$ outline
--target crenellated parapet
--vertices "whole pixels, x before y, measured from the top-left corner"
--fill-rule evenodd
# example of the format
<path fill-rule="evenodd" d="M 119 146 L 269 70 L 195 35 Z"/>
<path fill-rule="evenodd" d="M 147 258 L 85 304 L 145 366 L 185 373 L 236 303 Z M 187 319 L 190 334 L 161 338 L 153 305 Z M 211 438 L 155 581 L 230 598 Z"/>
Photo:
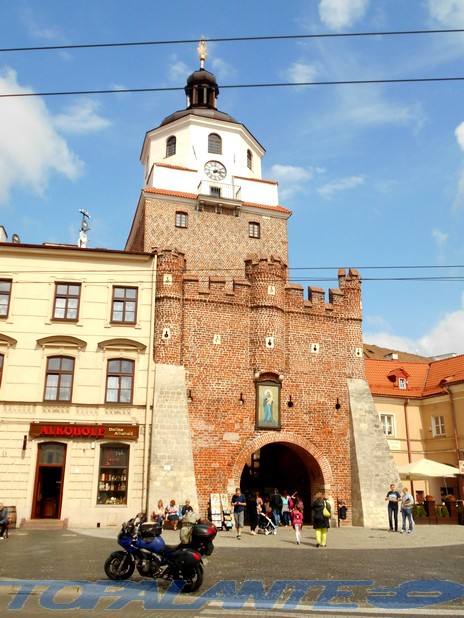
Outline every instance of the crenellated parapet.
<path fill-rule="evenodd" d="M 184 253 L 176 248 L 169 247 L 159 252 L 157 260 L 157 297 L 164 297 L 168 296 L 177 297 L 181 297 L 183 293 L 183 279 L 186 268 L 186 261 Z"/>
<path fill-rule="evenodd" d="M 338 271 L 339 289 L 332 288 L 328 290 L 328 302 L 326 302 L 326 293 L 324 289 L 312 286 L 308 286 L 308 300 L 304 299 L 304 288 L 300 285 L 287 283 L 285 287 L 285 310 L 291 312 L 302 312 L 313 315 L 358 320 L 362 320 L 361 295 L 361 277 L 355 269 L 349 269 L 347 276 L 345 268 Z"/>
<path fill-rule="evenodd" d="M 256 256 L 250 257 L 245 260 L 245 274 L 246 278 L 251 284 L 251 294 L 250 299 L 251 307 L 271 307 L 284 311 L 285 305 L 285 286 L 287 282 L 288 270 L 287 265 L 280 257 L 268 256 L 270 257 Z"/>

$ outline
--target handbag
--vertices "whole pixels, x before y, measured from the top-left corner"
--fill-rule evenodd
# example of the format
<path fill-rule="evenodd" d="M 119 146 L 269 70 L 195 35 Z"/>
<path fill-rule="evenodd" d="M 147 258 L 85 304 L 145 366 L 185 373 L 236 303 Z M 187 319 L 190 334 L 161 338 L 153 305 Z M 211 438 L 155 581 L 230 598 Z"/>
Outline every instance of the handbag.
<path fill-rule="evenodd" d="M 331 514 L 326 505 L 326 503 L 324 500 L 324 507 L 322 513 L 325 518 L 329 518 L 330 520 Z"/>

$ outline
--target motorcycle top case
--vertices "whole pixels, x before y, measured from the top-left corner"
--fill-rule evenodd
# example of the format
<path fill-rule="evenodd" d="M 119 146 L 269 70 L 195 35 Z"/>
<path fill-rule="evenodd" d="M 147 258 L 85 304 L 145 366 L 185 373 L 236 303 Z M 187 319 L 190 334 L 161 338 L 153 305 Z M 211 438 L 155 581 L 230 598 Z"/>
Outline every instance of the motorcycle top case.
<path fill-rule="evenodd" d="M 216 526 L 208 521 L 202 520 L 202 522 L 193 526 L 192 533 L 192 544 L 206 544 L 212 541 L 215 537 L 217 533 Z"/>

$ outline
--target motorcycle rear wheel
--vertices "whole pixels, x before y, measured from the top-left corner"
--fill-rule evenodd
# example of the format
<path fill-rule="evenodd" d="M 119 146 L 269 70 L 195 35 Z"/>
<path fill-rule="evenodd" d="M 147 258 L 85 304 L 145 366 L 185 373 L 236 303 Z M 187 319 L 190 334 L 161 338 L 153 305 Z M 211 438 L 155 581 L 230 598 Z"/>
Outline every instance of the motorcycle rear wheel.
<path fill-rule="evenodd" d="M 116 580 L 126 580 L 132 575 L 135 569 L 135 565 L 134 562 L 127 553 L 120 551 L 111 554 L 105 562 L 104 568 L 105 572 L 109 579 Z"/>
<path fill-rule="evenodd" d="M 179 578 L 185 582 L 185 583 L 181 590 L 182 593 L 192 592 L 198 589 L 202 585 L 204 577 L 204 571 L 202 565 L 198 565 L 189 569 L 182 570 L 179 574 Z"/>

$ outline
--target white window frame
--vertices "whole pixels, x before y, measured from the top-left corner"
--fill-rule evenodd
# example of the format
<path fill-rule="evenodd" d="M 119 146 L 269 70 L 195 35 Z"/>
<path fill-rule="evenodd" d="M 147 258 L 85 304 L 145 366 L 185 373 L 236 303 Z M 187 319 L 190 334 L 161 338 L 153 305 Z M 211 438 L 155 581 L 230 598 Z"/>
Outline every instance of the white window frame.
<path fill-rule="evenodd" d="M 382 426 L 384 432 L 387 437 L 396 437 L 396 429 L 395 416 L 392 414 L 380 414 L 380 418 Z"/>
<path fill-rule="evenodd" d="M 433 437 L 438 437 L 445 436 L 445 430 L 444 417 L 442 416 L 433 416 L 431 417 L 432 425 L 432 429 Z"/>
<path fill-rule="evenodd" d="M 406 389 L 407 387 L 407 382 L 406 378 L 402 377 L 401 376 L 398 380 L 398 385 L 400 389 Z"/>

